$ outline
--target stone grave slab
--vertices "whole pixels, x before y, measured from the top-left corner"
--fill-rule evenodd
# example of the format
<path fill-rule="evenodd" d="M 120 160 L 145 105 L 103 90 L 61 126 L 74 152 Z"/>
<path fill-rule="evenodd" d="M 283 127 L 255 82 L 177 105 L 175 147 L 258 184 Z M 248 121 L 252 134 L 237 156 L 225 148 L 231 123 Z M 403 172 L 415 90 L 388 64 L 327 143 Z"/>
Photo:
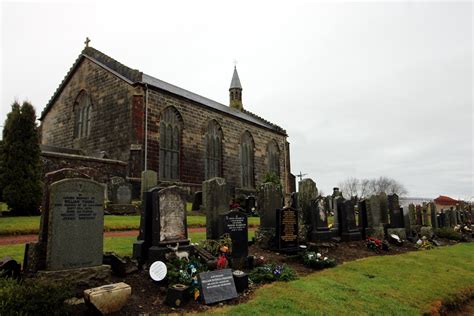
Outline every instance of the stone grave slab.
<path fill-rule="evenodd" d="M 224 270 L 219 270 L 207 272 L 203 272 L 198 274 L 198 278 L 201 284 L 202 289 L 202 293 L 205 304 L 211 304 L 235 298 L 238 296 L 235 285 L 233 275 L 231 269 L 222 269 Z"/>

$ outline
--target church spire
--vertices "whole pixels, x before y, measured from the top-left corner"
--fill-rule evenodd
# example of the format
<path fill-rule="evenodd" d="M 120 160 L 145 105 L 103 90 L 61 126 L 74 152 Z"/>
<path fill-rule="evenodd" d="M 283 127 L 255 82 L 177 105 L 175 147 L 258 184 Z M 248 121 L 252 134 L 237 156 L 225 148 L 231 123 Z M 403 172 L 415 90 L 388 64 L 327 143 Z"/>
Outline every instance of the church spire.
<path fill-rule="evenodd" d="M 236 67 L 235 65 L 234 67 L 234 71 L 229 90 L 230 102 L 230 107 L 238 109 L 242 111 L 243 110 L 242 99 L 242 88 L 238 74 Z"/>

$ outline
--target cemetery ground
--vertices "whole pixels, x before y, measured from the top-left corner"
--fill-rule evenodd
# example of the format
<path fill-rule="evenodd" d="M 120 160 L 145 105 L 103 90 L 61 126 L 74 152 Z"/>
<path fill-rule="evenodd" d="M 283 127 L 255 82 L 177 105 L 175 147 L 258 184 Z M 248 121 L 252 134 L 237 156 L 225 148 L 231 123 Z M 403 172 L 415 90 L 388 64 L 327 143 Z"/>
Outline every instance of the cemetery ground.
<path fill-rule="evenodd" d="M 383 314 L 416 315 L 435 312 L 440 308 L 450 304 L 455 305 L 458 301 L 474 296 L 474 243 L 461 243 L 451 242 L 449 246 L 440 247 L 427 251 L 417 250 L 410 242 L 401 247 L 391 247 L 390 251 L 377 254 L 367 249 L 364 241 L 345 243 L 327 244 L 328 248 L 322 250 L 323 254 L 335 259 L 339 263 L 337 267 L 316 272 L 304 266 L 293 257 L 250 246 L 249 253 L 258 257 L 263 256 L 267 262 L 285 263 L 297 272 L 299 279 L 291 282 L 278 282 L 268 285 L 259 286 L 253 285 L 247 294 L 222 304 L 208 306 L 193 302 L 189 303 L 182 308 L 173 308 L 164 304 L 166 293 L 166 284 L 158 284 L 150 279 L 147 271 L 142 271 L 123 277 L 113 276 L 111 282 L 124 282 L 131 285 L 134 290 L 132 296 L 126 306 L 116 315 L 135 314 L 146 312 L 153 313 L 178 313 L 195 311 L 220 314 L 247 315 L 252 313 L 267 314 L 377 314 L 384 310 Z M 122 256 L 130 256 L 133 243 L 137 236 L 131 237 L 104 237 L 104 252 L 113 251 Z M 24 244 L 0 246 L 0 256 L 9 255 L 20 262 L 23 258 Z M 205 239 L 205 232 L 189 233 L 190 238 L 194 243 Z M 252 230 L 249 234 L 249 241 L 254 235 Z"/>

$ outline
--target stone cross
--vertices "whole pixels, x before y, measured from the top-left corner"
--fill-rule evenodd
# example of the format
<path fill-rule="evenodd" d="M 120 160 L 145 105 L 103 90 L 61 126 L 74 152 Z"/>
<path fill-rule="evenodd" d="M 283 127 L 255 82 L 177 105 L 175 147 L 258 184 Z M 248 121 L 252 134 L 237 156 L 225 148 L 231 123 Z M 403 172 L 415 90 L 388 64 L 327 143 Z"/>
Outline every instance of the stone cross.
<path fill-rule="evenodd" d="M 91 40 L 87 37 L 86 38 L 86 39 L 84 43 L 86 46 L 87 47 L 89 47 L 89 44 Z"/>
<path fill-rule="evenodd" d="M 302 181 L 303 177 L 304 176 L 308 174 L 302 174 L 300 170 L 300 173 L 297 175 L 295 176 L 300 178 L 299 182 L 300 181 Z"/>

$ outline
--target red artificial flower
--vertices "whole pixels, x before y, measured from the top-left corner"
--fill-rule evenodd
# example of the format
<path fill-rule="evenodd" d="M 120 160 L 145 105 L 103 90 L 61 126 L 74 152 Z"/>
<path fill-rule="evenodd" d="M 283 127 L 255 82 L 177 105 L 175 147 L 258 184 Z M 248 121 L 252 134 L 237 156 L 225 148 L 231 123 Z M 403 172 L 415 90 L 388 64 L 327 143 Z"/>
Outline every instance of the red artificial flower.
<path fill-rule="evenodd" d="M 219 257 L 217 261 L 217 268 L 219 269 L 223 269 L 227 267 L 228 263 L 227 258 L 223 255 L 219 256 Z"/>

